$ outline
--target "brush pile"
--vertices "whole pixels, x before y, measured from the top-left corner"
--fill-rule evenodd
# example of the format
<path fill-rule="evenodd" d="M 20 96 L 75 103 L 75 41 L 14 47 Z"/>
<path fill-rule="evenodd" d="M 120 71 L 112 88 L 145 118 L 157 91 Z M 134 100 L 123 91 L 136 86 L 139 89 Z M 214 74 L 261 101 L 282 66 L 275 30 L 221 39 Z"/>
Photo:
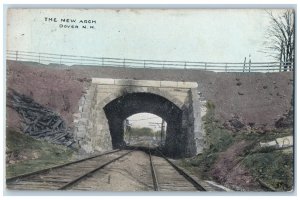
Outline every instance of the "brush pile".
<path fill-rule="evenodd" d="M 68 147 L 74 147 L 75 143 L 71 129 L 67 127 L 67 126 L 63 119 L 56 113 L 35 102 L 34 100 L 24 95 L 22 95 L 12 90 L 8 92 L 7 99 L 7 105 L 18 112 L 22 119 L 23 125 L 23 133 L 24 133 L 36 139 L 40 139 L 45 140 L 51 143 L 57 144 L 64 145 Z"/>

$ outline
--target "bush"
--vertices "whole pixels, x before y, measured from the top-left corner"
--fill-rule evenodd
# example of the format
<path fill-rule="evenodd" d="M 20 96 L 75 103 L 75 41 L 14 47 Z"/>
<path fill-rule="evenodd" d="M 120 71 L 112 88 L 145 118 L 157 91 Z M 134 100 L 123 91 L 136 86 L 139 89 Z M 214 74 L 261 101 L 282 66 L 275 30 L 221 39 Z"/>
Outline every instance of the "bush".
<path fill-rule="evenodd" d="M 219 122 L 215 118 L 214 111 L 215 107 L 214 104 L 209 101 L 208 101 L 206 107 L 207 105 L 207 113 L 203 118 L 204 122 L 204 126 L 206 133 L 207 151 L 212 152 L 218 152 L 223 151 L 229 147 L 233 142 L 233 134 L 231 133 L 227 130 L 222 127 Z"/>
<path fill-rule="evenodd" d="M 160 135 L 160 131 L 158 131 L 154 132 L 151 128 L 145 127 L 141 128 L 129 128 L 131 129 L 124 133 L 127 135 L 134 136 L 158 136 Z"/>
<path fill-rule="evenodd" d="M 207 101 L 206 106 L 208 110 L 212 110 L 215 109 L 215 106 L 213 102 L 209 101 Z"/>

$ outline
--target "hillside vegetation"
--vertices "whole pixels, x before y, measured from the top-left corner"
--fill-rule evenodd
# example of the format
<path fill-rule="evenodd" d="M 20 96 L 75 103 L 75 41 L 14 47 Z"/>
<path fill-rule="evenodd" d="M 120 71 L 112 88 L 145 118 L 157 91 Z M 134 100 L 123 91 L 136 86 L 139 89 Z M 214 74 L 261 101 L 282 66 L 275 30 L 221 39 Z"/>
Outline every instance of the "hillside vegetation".
<path fill-rule="evenodd" d="M 136 137 L 141 136 L 154 136 L 156 137 L 161 135 L 160 131 L 153 131 L 153 129 L 147 127 L 137 128 L 131 127 L 133 128 L 131 128 L 124 133 L 128 136 L 132 136 Z"/>
<path fill-rule="evenodd" d="M 293 134 L 292 128 L 275 129 L 261 133 L 255 129 L 234 131 L 226 129 L 219 121 L 215 119 L 214 113 L 215 105 L 209 101 L 207 104 L 208 111 L 206 115 L 203 119 L 205 122 L 205 129 L 207 136 L 207 141 L 206 148 L 203 153 L 195 157 L 188 159 L 184 159 L 181 164 L 185 167 L 197 174 L 202 178 L 216 181 L 234 190 L 241 191 L 291 191 L 293 188 L 293 150 L 291 147 L 286 149 L 280 149 L 269 147 L 261 148 L 259 144 L 263 142 L 271 141 L 284 136 L 288 136 Z"/>
<path fill-rule="evenodd" d="M 68 148 L 62 146 L 51 144 L 45 141 L 36 140 L 24 134 L 11 130 L 7 130 L 8 134 L 6 134 L 6 178 L 11 177 L 39 170 L 46 168 L 64 163 L 70 161 L 74 152 Z"/>

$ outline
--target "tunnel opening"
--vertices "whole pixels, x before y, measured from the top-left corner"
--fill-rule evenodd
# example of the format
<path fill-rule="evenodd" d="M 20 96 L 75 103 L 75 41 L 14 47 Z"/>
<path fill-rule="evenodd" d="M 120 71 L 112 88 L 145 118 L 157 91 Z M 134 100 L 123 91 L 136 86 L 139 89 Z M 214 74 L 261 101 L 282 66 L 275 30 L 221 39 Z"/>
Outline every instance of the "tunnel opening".
<path fill-rule="evenodd" d="M 156 115 L 165 120 L 168 125 L 166 129 L 165 139 L 163 147 L 161 149 L 166 156 L 173 157 L 180 157 L 183 155 L 186 148 L 187 140 L 186 136 L 182 132 L 182 115 L 183 111 L 171 101 L 159 95 L 154 94 L 150 93 L 127 93 L 115 99 L 110 102 L 103 108 L 108 121 L 109 128 L 111 136 L 112 145 L 114 149 L 125 148 L 127 147 L 124 137 L 125 133 L 124 128 L 124 121 L 129 117 L 135 114 L 140 113 L 148 113 Z"/>
<path fill-rule="evenodd" d="M 167 124 L 165 120 L 158 116 L 150 113 L 139 113 L 132 115 L 125 119 L 123 123 L 124 131 L 124 139 L 126 146 L 131 147 L 147 147 L 152 149 L 157 148 L 163 148 L 164 144 L 165 144 Z"/>

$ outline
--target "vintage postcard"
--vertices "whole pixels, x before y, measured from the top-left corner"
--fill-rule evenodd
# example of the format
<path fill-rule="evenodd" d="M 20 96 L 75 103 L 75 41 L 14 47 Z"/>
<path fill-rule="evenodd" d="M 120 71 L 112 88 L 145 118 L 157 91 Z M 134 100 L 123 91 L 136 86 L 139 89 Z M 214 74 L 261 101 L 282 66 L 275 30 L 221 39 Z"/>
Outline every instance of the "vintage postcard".
<path fill-rule="evenodd" d="M 6 49 L 6 191 L 54 191 L 59 190 L 111 192 L 171 192 L 176 191 L 197 193 L 214 192 L 294 192 L 294 83 L 295 53 L 295 10 L 290 8 L 272 9 L 60 9 L 33 9 L 7 8 Z"/>

